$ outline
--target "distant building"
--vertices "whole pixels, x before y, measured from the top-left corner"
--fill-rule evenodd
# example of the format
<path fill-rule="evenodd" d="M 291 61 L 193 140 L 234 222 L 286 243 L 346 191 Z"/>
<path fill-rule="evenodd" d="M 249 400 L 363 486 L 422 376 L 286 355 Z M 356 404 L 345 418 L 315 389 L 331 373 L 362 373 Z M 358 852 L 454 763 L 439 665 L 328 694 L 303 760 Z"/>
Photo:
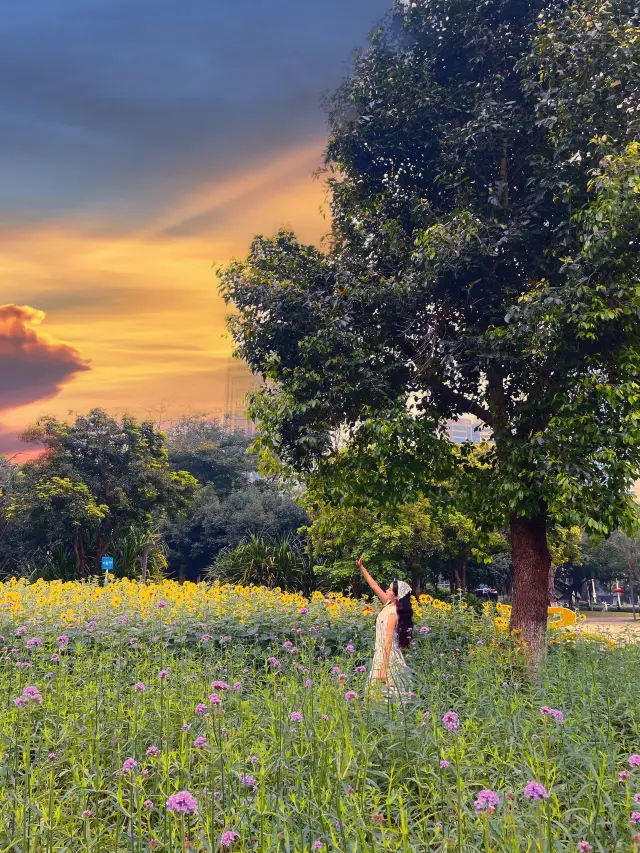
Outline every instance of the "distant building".
<path fill-rule="evenodd" d="M 461 443 L 468 442 L 479 443 L 484 440 L 490 440 L 491 430 L 477 419 L 471 416 L 461 416 L 456 419 L 448 421 L 447 424 L 450 440 L 455 443 Z"/>
<path fill-rule="evenodd" d="M 256 432 L 255 424 L 247 419 L 245 414 L 247 394 L 259 386 L 259 380 L 250 372 L 242 361 L 230 359 L 227 368 L 225 401 L 223 419 L 225 426 L 232 430 L 240 430 L 251 436 Z"/>

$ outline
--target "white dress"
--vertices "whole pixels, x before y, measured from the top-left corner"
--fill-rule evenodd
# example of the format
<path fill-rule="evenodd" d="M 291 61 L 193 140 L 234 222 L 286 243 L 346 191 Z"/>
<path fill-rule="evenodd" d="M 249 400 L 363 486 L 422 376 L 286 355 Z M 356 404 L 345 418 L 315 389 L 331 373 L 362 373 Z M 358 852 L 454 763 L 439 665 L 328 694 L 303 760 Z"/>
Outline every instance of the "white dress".
<path fill-rule="evenodd" d="M 374 655 L 369 678 L 371 686 L 375 688 L 382 686 L 384 691 L 392 698 L 399 698 L 400 694 L 410 690 L 410 676 L 411 672 L 404 659 L 398 643 L 397 633 L 395 629 L 386 670 L 387 675 L 386 687 L 378 680 L 383 670 L 387 624 L 390 617 L 396 613 L 395 604 L 390 602 L 385 604 L 376 619 L 376 634 Z"/>

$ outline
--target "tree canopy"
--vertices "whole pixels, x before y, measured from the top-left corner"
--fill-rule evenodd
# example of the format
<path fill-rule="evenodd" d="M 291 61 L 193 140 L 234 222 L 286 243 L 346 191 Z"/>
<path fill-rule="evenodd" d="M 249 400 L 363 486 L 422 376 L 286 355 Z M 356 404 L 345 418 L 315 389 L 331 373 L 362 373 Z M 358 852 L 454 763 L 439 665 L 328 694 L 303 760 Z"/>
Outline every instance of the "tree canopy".
<path fill-rule="evenodd" d="M 336 460 L 336 436 L 360 449 L 365 471 L 434 486 L 466 463 L 465 454 L 454 454 L 443 429 L 446 419 L 470 412 L 491 429 L 492 443 L 482 472 L 475 471 L 477 518 L 502 518 L 511 529 L 514 593 L 512 622 L 537 658 L 543 653 L 551 560 L 547 536 L 554 527 L 579 525 L 591 534 L 604 535 L 636 519 L 630 484 L 640 471 L 640 302 L 638 240 L 640 233 L 640 24 L 637 4 L 629 0 L 559 4 L 543 0 L 414 0 L 398 4 L 373 32 L 368 49 L 356 56 L 353 69 L 329 102 L 330 136 L 325 154 L 332 226 L 326 253 L 302 244 L 289 231 L 255 239 L 247 257 L 222 271 L 221 292 L 237 309 L 230 323 L 239 353 L 267 384 L 253 397 L 252 415 L 260 420 L 265 448 L 299 471 L 324 477 Z M 367 474 L 352 479 L 353 493 L 366 492 Z"/>

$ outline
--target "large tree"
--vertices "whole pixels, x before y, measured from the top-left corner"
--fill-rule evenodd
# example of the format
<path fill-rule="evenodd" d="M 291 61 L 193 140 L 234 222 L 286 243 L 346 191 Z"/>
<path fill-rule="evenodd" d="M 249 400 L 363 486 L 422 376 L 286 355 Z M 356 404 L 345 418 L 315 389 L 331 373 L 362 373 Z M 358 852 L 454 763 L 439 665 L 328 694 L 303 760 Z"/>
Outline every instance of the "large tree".
<path fill-rule="evenodd" d="M 69 424 L 51 417 L 41 418 L 23 434 L 23 440 L 44 448 L 41 456 L 24 464 L 10 497 L 7 514 L 21 544 L 21 552 L 41 557 L 61 548 L 73 554 L 76 575 L 81 578 L 100 571 L 101 557 L 118 546 L 120 540 L 126 536 L 131 541 L 133 532 L 143 542 L 152 540 L 153 528 L 159 514 L 183 511 L 196 486 L 196 481 L 187 471 L 172 471 L 168 458 L 165 435 L 148 422 L 140 422 L 126 414 L 120 421 L 96 409 Z"/>
<path fill-rule="evenodd" d="M 231 325 L 240 355 L 268 382 L 252 404 L 270 450 L 296 469 L 317 472 L 330 468 L 336 433 L 375 452 L 375 433 L 412 413 L 420 440 L 400 442 L 388 465 L 396 473 L 405 459 L 411 477 L 434 481 L 449 464 L 464 464 L 464 455 L 453 458 L 442 430 L 445 419 L 470 412 L 491 429 L 493 444 L 477 496 L 486 516 L 500 514 L 510 526 L 514 575 L 512 623 L 537 659 L 545 652 L 550 558 L 548 535 L 552 527 L 580 525 L 591 534 L 604 535 L 633 519 L 631 484 L 640 469 L 639 375 L 640 371 L 640 205 L 640 28 L 636 0 L 586 0 L 580 3 L 556 3 L 549 0 L 411 0 L 398 4 L 384 19 L 330 103 L 330 134 L 326 159 L 333 226 L 325 253 L 299 243 L 289 231 L 253 241 L 248 259 L 231 264 L 222 274 L 222 293 L 237 309 Z"/>

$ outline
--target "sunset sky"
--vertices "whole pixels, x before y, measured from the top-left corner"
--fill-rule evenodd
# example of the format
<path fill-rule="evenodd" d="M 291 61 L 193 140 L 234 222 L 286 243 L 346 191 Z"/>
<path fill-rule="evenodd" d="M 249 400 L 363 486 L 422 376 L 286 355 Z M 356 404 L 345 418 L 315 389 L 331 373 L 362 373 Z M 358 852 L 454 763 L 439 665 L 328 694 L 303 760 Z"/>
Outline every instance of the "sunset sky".
<path fill-rule="evenodd" d="M 214 266 L 246 251 L 252 236 L 290 224 L 305 241 L 317 242 L 328 226 L 322 212 L 324 188 L 311 174 L 320 164 L 326 131 L 321 95 L 339 82 L 353 53 L 391 0 L 143 0 L 31 0 L 4 8 L 0 47 L 0 452 L 12 454 L 21 448 L 16 433 L 43 412 L 62 416 L 100 406 L 112 411 L 172 419 L 183 412 L 214 411 L 224 403 L 226 367 L 231 347 L 224 326 L 226 308 L 218 296 Z"/>

